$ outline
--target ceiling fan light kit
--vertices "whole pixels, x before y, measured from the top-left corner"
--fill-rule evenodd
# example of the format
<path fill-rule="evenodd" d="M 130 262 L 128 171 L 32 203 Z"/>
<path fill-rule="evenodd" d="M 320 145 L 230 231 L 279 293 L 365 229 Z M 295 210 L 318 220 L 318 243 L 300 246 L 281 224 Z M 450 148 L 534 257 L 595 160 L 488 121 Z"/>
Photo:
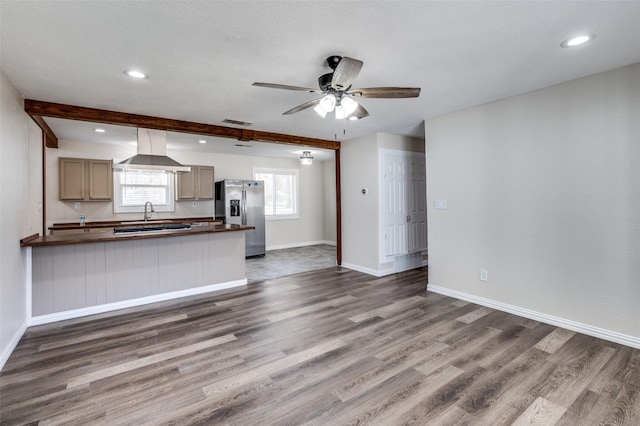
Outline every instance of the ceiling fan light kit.
<path fill-rule="evenodd" d="M 351 116 L 351 114 L 355 112 L 358 107 L 358 103 L 350 98 L 348 97 L 343 97 L 338 99 L 333 94 L 329 94 L 322 98 L 321 98 L 318 104 L 313 110 L 324 119 L 329 112 L 335 112 L 335 119 L 343 119 Z"/>
<path fill-rule="evenodd" d="M 386 87 L 351 89 L 352 83 L 358 75 L 363 65 L 362 61 L 351 58 L 334 55 L 326 58 L 326 63 L 334 71 L 321 75 L 318 79 L 319 89 L 271 83 L 254 82 L 253 86 L 300 91 L 305 91 L 311 93 L 319 93 L 325 96 L 306 102 L 283 113 L 286 116 L 312 107 L 316 113 L 325 119 L 329 112 L 334 112 L 335 118 L 340 119 L 358 120 L 367 117 L 370 113 L 351 97 L 368 98 L 404 98 L 419 97 L 420 88 Z"/>
<path fill-rule="evenodd" d="M 327 114 L 335 109 L 336 105 L 336 98 L 333 94 L 329 94 L 320 99 L 318 105 L 314 109 L 320 116 L 324 118 Z"/>

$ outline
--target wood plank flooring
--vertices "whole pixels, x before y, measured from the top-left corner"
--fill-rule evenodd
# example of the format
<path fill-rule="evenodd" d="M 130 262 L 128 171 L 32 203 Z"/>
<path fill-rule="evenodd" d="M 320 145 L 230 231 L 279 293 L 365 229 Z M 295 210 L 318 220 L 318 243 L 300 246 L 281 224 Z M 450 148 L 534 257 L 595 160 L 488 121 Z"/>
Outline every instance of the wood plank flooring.
<path fill-rule="evenodd" d="M 541 323 L 425 291 L 427 280 L 426 268 L 378 278 L 336 267 L 250 285 L 244 288 L 30 328 L 0 374 L 0 424 L 85 425 L 191 424 L 250 425 L 510 425 L 536 424 L 551 425 L 640 425 L 640 351 Z"/>

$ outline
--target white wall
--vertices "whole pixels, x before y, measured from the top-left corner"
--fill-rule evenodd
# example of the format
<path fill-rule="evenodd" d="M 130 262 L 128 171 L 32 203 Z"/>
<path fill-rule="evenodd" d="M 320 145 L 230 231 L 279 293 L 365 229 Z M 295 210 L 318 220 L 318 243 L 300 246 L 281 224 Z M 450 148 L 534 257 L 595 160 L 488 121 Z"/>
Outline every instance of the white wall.
<path fill-rule="evenodd" d="M 343 265 L 364 272 L 376 275 L 388 274 L 393 272 L 393 263 L 379 263 L 379 246 L 380 242 L 379 233 L 380 223 L 379 200 L 380 193 L 379 182 L 379 165 L 380 149 L 392 149 L 408 151 L 424 151 L 424 141 L 420 139 L 388 134 L 379 133 L 343 142 L 341 146 L 341 181 L 343 252 Z M 367 194 L 362 194 L 362 188 L 367 188 Z"/>
<path fill-rule="evenodd" d="M 629 336 L 640 344 L 640 118 L 640 63 L 432 119 L 426 123 L 429 271 L 429 284 Z M 434 199 L 448 199 L 448 210 L 434 210 Z M 488 283 L 479 282 L 479 269 L 488 269 Z"/>
<path fill-rule="evenodd" d="M 117 214 L 113 213 L 113 203 L 96 201 L 88 202 L 80 202 L 80 209 L 75 209 L 75 202 L 59 201 L 59 177 L 58 157 L 74 157 L 100 159 L 121 161 L 136 154 L 135 146 L 123 147 L 107 144 L 94 144 L 65 140 L 59 140 L 59 149 L 46 149 L 47 175 L 47 227 L 54 223 L 69 222 L 77 222 L 81 213 L 86 215 L 87 221 L 110 220 L 132 220 L 141 219 L 142 213 L 135 213 Z M 176 202 L 176 211 L 172 213 L 155 213 L 154 218 L 169 217 L 188 217 L 213 216 L 213 201 L 198 201 L 194 208 L 191 201 Z M 202 163 L 202 155 L 187 157 L 187 159 L 198 165 Z"/>
<path fill-rule="evenodd" d="M 211 165 L 215 167 L 215 180 L 229 179 L 252 179 L 253 167 L 299 169 L 300 211 L 300 219 L 266 221 L 266 239 L 267 249 L 287 247 L 325 241 L 325 216 L 331 214 L 335 215 L 335 209 L 331 212 L 331 206 L 325 207 L 324 198 L 326 191 L 331 192 L 335 200 L 335 184 L 330 188 L 324 188 L 324 179 L 325 168 L 323 162 L 315 161 L 309 166 L 301 166 L 300 160 L 245 156 L 189 151 L 168 151 L 168 155 L 183 164 L 202 165 Z M 114 214 L 112 202 L 82 202 L 79 210 L 75 208 L 75 203 L 58 201 L 58 157 L 73 157 L 122 160 L 136 154 L 136 147 L 122 147 L 106 144 L 89 144 L 75 141 L 61 140 L 58 149 L 47 149 L 47 226 L 61 222 L 78 222 L 80 213 L 85 213 L 87 221 L 141 219 L 141 213 Z M 155 213 L 154 218 L 214 216 L 214 201 L 197 201 L 197 206 L 193 206 L 191 201 L 177 201 L 175 213 Z"/>
<path fill-rule="evenodd" d="M 13 86 L 4 73 L 0 71 L 0 182 L 0 197 L 2 201 L 0 205 L 0 369 L 4 364 L 26 328 L 27 312 L 25 249 L 20 248 L 19 240 L 29 235 L 42 232 L 40 206 L 42 199 L 41 132 L 37 125 L 23 112 L 23 99 Z"/>
<path fill-rule="evenodd" d="M 322 161 L 314 161 L 310 166 L 302 166 L 298 159 L 290 159 L 218 154 L 209 153 L 204 156 L 200 153 L 181 151 L 168 153 L 173 158 L 182 163 L 214 165 L 216 181 L 226 179 L 252 179 L 254 168 L 268 168 L 299 169 L 299 205 L 300 215 L 299 219 L 277 220 L 267 220 L 266 225 L 266 244 L 267 250 L 303 245 L 327 241 L 324 230 L 325 217 L 332 214 L 335 219 L 335 210 L 331 212 L 330 207 L 324 204 L 324 197 L 325 191 L 329 191 L 335 201 L 335 184 L 329 188 L 324 185 L 325 181 L 324 175 L 325 169 Z M 334 169 L 331 173 L 336 174 Z"/>

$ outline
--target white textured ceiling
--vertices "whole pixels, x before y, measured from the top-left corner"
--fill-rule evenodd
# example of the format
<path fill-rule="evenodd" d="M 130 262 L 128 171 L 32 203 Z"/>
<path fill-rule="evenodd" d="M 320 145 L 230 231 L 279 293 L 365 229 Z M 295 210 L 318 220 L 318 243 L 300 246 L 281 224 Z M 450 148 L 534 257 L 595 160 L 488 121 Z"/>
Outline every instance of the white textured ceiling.
<path fill-rule="evenodd" d="M 346 140 L 376 132 L 422 136 L 424 119 L 442 114 L 630 64 L 640 62 L 640 1 L 312 1 L 0 1 L 1 27 L 1 68 L 25 98 L 220 125 L 225 118 L 253 122 L 251 129 L 326 139 Z M 284 117 L 282 112 L 314 98 L 315 94 L 253 87 L 255 81 L 317 87 L 317 77 L 331 70 L 323 63 L 326 57 L 336 54 L 361 59 L 365 64 L 353 87 L 401 86 L 421 87 L 422 91 L 418 99 L 361 99 L 371 116 L 356 122 L 322 119 L 310 109 Z M 561 49 L 560 42 L 583 31 L 597 36 L 590 44 L 572 49 Z M 51 125 L 61 139 L 79 129 L 62 120 Z M 124 76 L 123 70 L 136 68 L 149 74 L 149 79 L 139 81 Z"/>

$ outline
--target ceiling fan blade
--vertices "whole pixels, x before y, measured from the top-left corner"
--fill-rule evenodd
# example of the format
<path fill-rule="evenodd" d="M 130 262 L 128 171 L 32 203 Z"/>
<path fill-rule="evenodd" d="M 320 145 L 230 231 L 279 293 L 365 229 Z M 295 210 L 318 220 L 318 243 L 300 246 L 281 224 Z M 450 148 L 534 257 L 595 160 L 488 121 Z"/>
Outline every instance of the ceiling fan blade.
<path fill-rule="evenodd" d="M 360 104 L 359 104 L 357 108 L 350 116 L 350 117 L 354 117 L 359 120 L 368 116 L 369 116 L 369 114 L 367 110 Z"/>
<path fill-rule="evenodd" d="M 279 84 L 270 83 L 254 82 L 252 85 L 254 86 L 270 88 L 279 89 L 302 91 L 313 93 L 322 93 L 322 90 L 317 89 L 295 86 Z"/>
<path fill-rule="evenodd" d="M 379 87 L 375 88 L 367 88 L 355 89 L 348 92 L 348 94 L 355 97 L 370 98 L 405 98 L 418 97 L 420 93 L 420 88 L 389 87 L 388 87 Z"/>
<path fill-rule="evenodd" d="M 345 90 L 349 88 L 359 73 L 363 65 L 363 62 L 359 60 L 347 57 L 343 57 L 338 64 L 333 73 L 331 84 L 331 88 L 338 90 Z"/>
<path fill-rule="evenodd" d="M 302 104 L 287 111 L 282 114 L 284 115 L 290 115 L 309 108 L 314 107 L 319 104 L 322 98 L 318 98 L 320 99 L 315 99 Z"/>

